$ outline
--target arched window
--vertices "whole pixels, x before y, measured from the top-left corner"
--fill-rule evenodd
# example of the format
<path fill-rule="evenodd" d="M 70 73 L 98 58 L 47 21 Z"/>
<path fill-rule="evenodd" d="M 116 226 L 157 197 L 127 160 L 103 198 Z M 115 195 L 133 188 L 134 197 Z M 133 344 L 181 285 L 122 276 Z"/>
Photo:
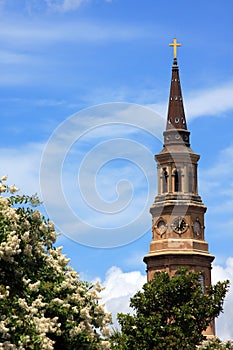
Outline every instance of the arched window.
<path fill-rule="evenodd" d="M 163 193 L 167 192 L 167 182 L 168 174 L 165 167 L 164 169 L 163 167 L 162 180 L 162 191 Z"/>
<path fill-rule="evenodd" d="M 181 181 L 180 170 L 177 170 L 177 168 L 174 172 L 174 191 L 176 192 L 180 192 L 181 190 Z"/>
<path fill-rule="evenodd" d="M 193 177 L 192 172 L 193 171 L 189 170 L 188 175 L 188 192 L 193 192 Z"/>

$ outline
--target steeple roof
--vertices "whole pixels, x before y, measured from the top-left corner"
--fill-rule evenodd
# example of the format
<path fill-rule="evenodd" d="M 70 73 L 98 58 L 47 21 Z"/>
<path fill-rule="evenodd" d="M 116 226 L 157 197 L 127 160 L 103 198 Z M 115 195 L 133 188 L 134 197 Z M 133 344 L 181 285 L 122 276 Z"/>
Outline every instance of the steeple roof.
<path fill-rule="evenodd" d="M 172 75 L 170 89 L 170 94 L 169 98 L 167 119 L 166 130 L 164 133 L 164 145 L 180 144 L 184 144 L 189 147 L 189 132 L 187 129 L 186 117 L 185 116 L 181 87 L 179 73 L 179 68 L 177 63 L 177 59 L 178 58 L 174 57 L 172 69 Z"/>
<path fill-rule="evenodd" d="M 181 87 L 179 75 L 179 68 L 177 64 L 177 60 L 178 59 L 174 58 L 172 69 L 172 76 L 171 80 L 170 93 L 168 109 L 167 122 L 166 130 L 174 129 L 182 129 L 187 130 L 187 126 L 186 121 L 184 109 L 183 102 Z"/>

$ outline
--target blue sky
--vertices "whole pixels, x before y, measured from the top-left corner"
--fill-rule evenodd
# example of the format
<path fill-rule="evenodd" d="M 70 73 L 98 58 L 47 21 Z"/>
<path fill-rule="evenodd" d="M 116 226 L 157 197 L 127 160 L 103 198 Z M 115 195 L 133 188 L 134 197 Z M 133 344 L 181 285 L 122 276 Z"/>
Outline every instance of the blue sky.
<path fill-rule="evenodd" d="M 99 242 L 97 226 L 111 236 L 107 228 L 125 225 L 143 211 L 143 219 L 127 230 L 120 233 L 124 239 L 115 242 L 114 247 L 106 249 L 86 246 L 75 242 L 61 234 L 57 243 L 64 246 L 64 251 L 71 259 L 72 264 L 82 277 L 90 280 L 100 278 L 108 290 L 107 306 L 111 299 L 113 283 L 126 287 L 124 296 L 132 293 L 145 278 L 145 267 L 141 259 L 147 253 L 151 237 L 150 229 L 151 219 L 148 209 L 156 193 L 156 168 L 152 155 L 161 151 L 161 121 L 158 117 L 153 125 L 148 107 L 165 119 L 171 75 L 172 51 L 168 44 L 176 37 L 183 45 L 177 52 L 188 127 L 191 132 L 191 144 L 194 151 L 201 155 L 199 166 L 199 192 L 208 210 L 206 216 L 206 237 L 215 260 L 214 279 L 233 276 L 232 260 L 233 234 L 233 116 L 233 25 L 232 20 L 233 4 L 231 0 L 220 2 L 216 0 L 206 1 L 130 0 L 0 0 L 0 53 L 1 173 L 9 175 L 9 182 L 14 183 L 25 193 L 47 192 L 50 199 L 49 208 L 58 227 L 66 221 L 53 186 L 54 177 L 48 172 L 48 183 L 41 188 L 39 181 L 43 151 L 49 139 L 62 130 L 64 143 L 67 147 L 62 172 L 58 174 L 62 180 L 62 187 L 66 202 L 74 213 L 78 212 L 84 221 L 96 228 L 96 247 Z M 84 195 L 93 201 L 91 183 L 96 180 L 96 211 L 81 205 L 82 199 L 78 179 L 82 185 Z M 84 228 L 71 220 L 65 227 L 66 235 Z M 102 125 L 104 119 L 106 123 L 114 122 L 114 115 L 117 122 L 128 121 L 138 122 L 139 128 L 128 125 Z M 224 337 L 233 336 L 230 331 L 222 326 L 226 318 L 219 325 L 220 335 Z M 117 204 L 124 204 L 128 209 L 117 216 L 109 213 L 117 210 Z M 92 166 L 79 172 L 79 167 L 86 158 Z M 82 127 L 87 131 L 77 143 L 75 137 Z M 98 215 L 98 205 L 109 212 L 107 216 Z M 58 160 L 57 151 L 53 149 L 53 161 Z M 157 130 L 157 134 L 149 135 L 148 128 Z M 123 296 L 118 293 L 119 303 L 124 304 Z M 69 123 L 73 115 L 74 128 Z M 131 104 L 143 106 L 135 109 Z M 232 316 L 226 314 L 229 323 Z M 140 110 L 144 120 L 139 119 Z M 121 102 L 118 106 L 110 103 Z M 67 129 L 60 129 L 63 124 Z M 147 186 L 149 182 L 149 198 Z M 229 305 L 233 302 L 229 297 Z"/>

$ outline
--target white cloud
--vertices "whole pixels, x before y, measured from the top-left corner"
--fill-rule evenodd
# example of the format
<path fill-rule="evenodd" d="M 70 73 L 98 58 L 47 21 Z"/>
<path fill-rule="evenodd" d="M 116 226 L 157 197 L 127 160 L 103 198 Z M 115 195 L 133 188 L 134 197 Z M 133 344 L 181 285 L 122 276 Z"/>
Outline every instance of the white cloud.
<path fill-rule="evenodd" d="M 63 12 L 76 11 L 82 5 L 91 1 L 91 0 L 50 0 L 45 0 L 46 3 L 49 9 L 53 11 Z M 112 0 L 103 0 L 108 3 L 112 2 Z"/>
<path fill-rule="evenodd" d="M 216 87 L 194 91 L 187 93 L 187 97 L 184 97 L 185 110 L 187 119 L 191 120 L 199 117 L 206 116 L 220 117 L 233 109 L 233 101 L 232 97 L 233 93 L 233 81 L 228 81 L 223 85 Z M 151 104 L 150 102 L 156 99 L 161 99 L 161 94 L 157 89 L 138 88 L 133 90 L 130 88 L 125 86 L 118 89 L 113 90 L 105 88 L 99 88 L 91 92 L 91 99 L 87 96 L 83 96 L 84 101 L 93 104 L 112 101 L 128 101 L 148 106 L 157 112 L 165 118 L 166 118 L 168 103 L 168 99 L 164 102 Z"/>
<path fill-rule="evenodd" d="M 54 0 L 45 0 L 46 3 L 49 9 L 54 11 L 65 12 L 73 11 L 78 9 L 83 3 L 88 2 L 90 1 L 88 0 Z"/>
<path fill-rule="evenodd" d="M 187 119 L 190 120 L 200 117 L 212 116 L 213 117 L 221 117 L 233 109 L 233 101 L 232 97 L 233 93 L 233 81 L 229 81 L 220 86 L 194 91 L 187 93 L 187 97 L 184 97 L 185 110 Z M 168 105 L 168 97 L 165 102 L 150 103 L 156 99 L 158 101 L 164 99 L 164 96 L 161 97 L 161 92 L 155 88 L 146 88 L 138 87 L 135 89 L 126 86 L 122 86 L 118 89 L 104 88 L 93 89 L 87 96 L 83 95 L 83 101 L 87 104 L 95 104 L 114 101 L 126 101 L 147 106 L 155 111 L 165 118 L 166 118 Z"/>
<path fill-rule="evenodd" d="M 33 21 L 29 19 L 23 21 L 17 18 L 13 20 L 10 18 L 6 20 L 5 17 L 0 22 L 0 39 L 2 43 L 0 55 L 0 63 L 6 64 L 6 69 L 2 70 L 0 78 L 0 85 L 6 86 L 33 85 L 55 85 L 58 78 L 59 83 L 62 76 L 67 73 L 67 63 L 60 61 L 60 54 L 56 55 L 55 53 L 60 51 L 63 43 L 74 45 L 75 50 L 79 50 L 77 45 L 81 43 L 87 46 L 93 43 L 98 44 L 113 42 L 125 42 L 152 35 L 148 29 L 133 25 L 124 24 L 120 26 L 111 22 L 107 21 L 99 23 L 81 20 L 77 21 L 69 20 L 57 21 L 56 19 L 50 22 L 46 18 L 37 18 L 33 17 Z M 62 84 L 68 84 L 69 88 L 72 81 L 63 77 Z M 103 102 L 103 98 L 97 102 Z M 81 56 L 77 59 L 82 61 Z M 73 61 L 74 57 L 68 59 Z M 78 99 L 80 105 L 80 96 Z"/>
<path fill-rule="evenodd" d="M 124 273 L 119 267 L 113 267 L 108 270 L 106 274 L 105 281 L 102 283 L 105 288 L 101 293 L 102 299 L 105 304 L 108 311 L 112 313 L 113 317 L 114 326 L 117 326 L 116 319 L 117 313 L 121 312 L 125 313 L 132 312 L 132 310 L 129 306 L 129 300 L 143 285 L 146 281 L 146 276 L 141 274 L 139 271 L 136 271 Z"/>
<path fill-rule="evenodd" d="M 151 37 L 152 33 L 151 28 L 143 25 L 142 26 L 132 23 L 125 23 L 119 24 L 110 20 L 98 21 L 85 20 L 82 17 L 77 20 L 64 17 L 62 19 L 54 17 L 52 22 L 50 16 L 30 16 L 25 18 L 8 15 L 1 16 L 0 24 L 0 37 L 1 43 L 0 62 L 8 65 L 7 69 L 2 69 L 0 80 L 0 85 L 19 85 L 50 84 L 56 84 L 56 80 L 64 74 L 73 75 L 71 70 L 75 61 L 82 71 L 85 64 L 86 57 L 83 61 L 82 57 L 86 50 L 80 50 L 79 44 L 83 44 L 86 48 L 93 43 L 96 45 L 110 43 L 111 45 L 115 42 L 126 42 Z M 69 90 L 72 79 L 62 78 L 62 84 L 69 84 Z M 68 45 L 69 49 L 64 53 L 62 44 Z M 113 92 L 114 101 L 118 98 Z M 103 102 L 103 97 L 97 102 Z M 111 100 L 111 95 L 109 96 L 107 101 Z M 68 61 L 72 64 L 67 66 Z M 73 53 L 68 57 L 70 51 Z M 75 69 L 79 72 L 79 67 Z M 77 88 L 77 83 L 75 80 L 75 85 Z M 96 91 L 91 93 L 96 95 Z M 124 99 L 125 94 L 121 96 Z M 78 99 L 80 104 L 80 95 Z M 63 60 L 60 59 L 62 54 Z M 63 3 L 67 8 L 69 7 Z M 18 66 L 20 63 L 20 70 Z"/>
<path fill-rule="evenodd" d="M 233 109 L 233 101 L 232 97 L 233 93 L 233 82 L 231 81 L 223 85 L 213 88 L 199 91 L 193 94 L 186 99 L 186 105 L 188 113 L 187 113 L 190 119 L 201 116 L 220 116 L 226 112 Z"/>
<path fill-rule="evenodd" d="M 232 288 L 233 278 L 233 257 L 229 257 L 226 262 L 226 263 L 225 267 L 220 266 L 216 265 L 213 266 L 212 275 L 213 284 L 220 280 L 222 281 L 228 279 L 231 281 L 231 287 L 228 293 L 227 294 L 224 305 L 224 313 L 220 315 L 220 317 L 216 320 L 217 336 L 224 340 L 231 339 L 233 339 L 233 330 L 232 326 L 233 320 L 233 312 L 232 314 L 233 306 L 233 292 Z"/>
<path fill-rule="evenodd" d="M 3 41 L 4 45 L 15 47 L 19 47 L 22 51 L 22 45 L 27 44 L 25 47 L 28 51 L 28 44 L 30 44 L 30 50 L 34 47 L 37 51 L 43 45 L 59 42 L 85 42 L 83 43 L 91 42 L 119 40 L 124 41 L 147 37 L 148 38 L 152 36 L 150 26 L 139 26 L 135 24 L 120 24 L 109 21 L 96 22 L 79 19 L 78 21 L 64 19 L 63 21 L 54 20 L 50 21 L 46 18 L 33 18 L 33 22 L 31 19 L 23 20 L 17 18 L 1 19 L 0 28 L 0 37 Z M 160 34 L 157 35 L 159 41 L 161 38 Z"/>
<path fill-rule="evenodd" d="M 117 313 L 121 312 L 126 313 L 131 313 L 134 311 L 129 307 L 130 299 L 137 291 L 141 289 L 144 283 L 146 283 L 146 276 L 141 274 L 140 271 L 124 272 L 119 268 L 114 266 L 107 271 L 105 279 L 101 284 L 106 288 L 101 292 L 102 300 L 106 305 L 107 310 L 113 314 L 114 327 L 118 327 L 116 319 Z M 217 332 L 217 336 L 224 340 L 229 339 L 233 339 L 233 331 L 232 327 L 233 319 L 233 293 L 231 288 L 227 295 L 224 305 L 224 313 L 216 320 Z M 214 284 L 220 280 L 222 281 L 228 279 L 233 282 L 233 257 L 229 257 L 226 262 L 226 266 L 224 267 L 216 265 L 213 266 L 212 275 L 212 279 Z"/>
<path fill-rule="evenodd" d="M 220 117 L 233 109 L 233 101 L 232 97 L 233 93 L 233 82 L 229 80 L 226 84 L 208 89 L 204 89 L 190 92 L 184 99 L 185 108 L 187 120 L 191 120 L 198 117 L 207 116 L 211 116 Z M 150 107 L 159 112 L 163 115 L 166 115 L 167 107 L 167 102 L 160 104 L 151 104 Z"/>

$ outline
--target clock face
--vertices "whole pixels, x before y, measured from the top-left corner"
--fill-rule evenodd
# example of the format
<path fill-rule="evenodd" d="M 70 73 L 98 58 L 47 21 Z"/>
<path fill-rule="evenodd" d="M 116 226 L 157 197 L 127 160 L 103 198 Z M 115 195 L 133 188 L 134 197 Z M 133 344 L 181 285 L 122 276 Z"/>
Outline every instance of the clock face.
<path fill-rule="evenodd" d="M 167 229 L 167 225 L 165 221 L 166 220 L 160 219 L 157 223 L 156 228 L 156 232 L 161 236 L 165 233 Z"/>
<path fill-rule="evenodd" d="M 179 217 L 177 217 L 173 222 L 171 226 L 174 231 L 180 235 L 180 234 L 184 233 L 187 229 L 188 225 L 184 219 L 185 218 Z"/>

